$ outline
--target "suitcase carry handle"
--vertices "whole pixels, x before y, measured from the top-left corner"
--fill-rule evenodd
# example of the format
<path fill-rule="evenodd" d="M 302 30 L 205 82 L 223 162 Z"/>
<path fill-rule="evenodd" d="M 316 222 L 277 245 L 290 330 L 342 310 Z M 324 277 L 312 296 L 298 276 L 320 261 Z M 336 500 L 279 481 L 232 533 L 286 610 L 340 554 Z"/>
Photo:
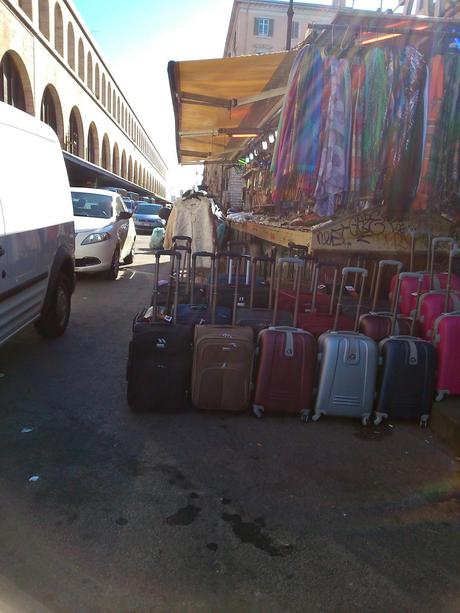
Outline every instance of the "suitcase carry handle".
<path fill-rule="evenodd" d="M 185 274 L 186 277 L 185 282 L 185 295 L 188 296 L 190 291 L 191 273 L 191 247 L 188 245 L 173 245 L 173 249 L 177 252 L 184 252 L 185 254 L 183 262 L 184 262 Z M 176 274 L 175 265 L 177 260 L 173 259 L 171 269 L 171 276 L 177 274 L 179 281 L 183 280 L 184 276 L 184 271 L 179 267 Z"/>
<path fill-rule="evenodd" d="M 343 293 L 346 280 L 349 274 L 355 273 L 357 276 L 361 276 L 362 280 L 359 294 L 354 325 L 354 332 L 358 332 L 359 318 L 365 286 L 365 280 L 368 275 L 367 269 L 358 267 L 347 266 L 342 269 L 342 279 L 340 287 L 336 310 L 332 331 L 336 331 L 340 312 L 342 305 Z"/>
<path fill-rule="evenodd" d="M 155 253 L 156 264 L 155 269 L 155 285 L 153 295 L 153 321 L 156 321 L 157 317 L 158 296 L 159 290 L 159 261 L 161 256 L 168 256 L 174 259 L 173 261 L 177 260 L 178 267 L 180 267 L 181 254 L 174 250 L 157 250 Z M 179 289 L 179 280 L 177 274 L 175 277 L 174 306 L 173 307 L 172 323 L 176 324 Z M 168 307 L 169 305 L 169 291 L 168 293 Z"/>
<path fill-rule="evenodd" d="M 192 253 L 192 265 L 191 269 L 190 290 L 190 302 L 192 306 L 194 303 L 194 298 L 196 278 L 196 262 L 198 257 L 204 258 L 208 258 L 211 260 L 210 275 L 210 286 L 212 289 L 213 285 L 214 265 L 215 255 L 214 253 L 205 251 L 201 251 Z M 212 298 L 212 293 L 209 297 Z"/>
<path fill-rule="evenodd" d="M 304 260 L 300 258 L 288 257 L 283 257 L 278 259 L 276 266 L 275 298 L 273 310 L 273 315 L 272 326 L 276 326 L 276 323 L 278 312 L 279 295 L 280 289 L 282 268 L 284 264 L 292 265 L 298 268 L 300 274 L 305 264 Z M 297 285 L 296 296 L 293 320 L 293 327 L 296 327 L 298 315 L 300 296 L 300 281 Z"/>
<path fill-rule="evenodd" d="M 376 284 L 375 284 L 373 300 L 371 309 L 375 312 L 378 299 L 380 288 L 382 273 L 383 269 L 387 267 L 396 267 L 398 276 L 401 272 L 404 264 L 400 261 L 394 260 L 380 260 L 378 264 L 378 270 Z M 393 305 L 390 305 L 390 310 L 392 310 Z"/>
<path fill-rule="evenodd" d="M 415 329 L 421 294 L 421 289 L 424 277 L 422 273 L 402 272 L 398 276 L 397 286 L 393 306 L 392 321 L 390 331 L 390 336 L 394 335 L 395 330 L 397 323 L 397 312 L 399 304 L 401 287 L 402 281 L 406 278 L 415 278 L 418 280 L 417 291 L 417 297 L 415 311 L 412 317 L 411 321 L 410 334 L 413 335 Z"/>

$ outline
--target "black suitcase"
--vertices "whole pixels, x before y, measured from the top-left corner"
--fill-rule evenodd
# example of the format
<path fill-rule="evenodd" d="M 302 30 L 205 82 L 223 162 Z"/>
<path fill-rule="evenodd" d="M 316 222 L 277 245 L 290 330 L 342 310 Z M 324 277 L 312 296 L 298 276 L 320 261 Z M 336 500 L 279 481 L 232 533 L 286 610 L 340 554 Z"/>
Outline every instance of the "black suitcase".
<path fill-rule="evenodd" d="M 127 401 L 133 411 L 149 411 L 177 410 L 184 407 L 187 401 L 191 370 L 193 326 L 176 324 L 175 319 L 179 288 L 178 278 L 176 277 L 174 297 L 174 306 L 171 315 L 167 315 L 160 321 L 145 319 L 145 308 L 133 320 L 133 335 L 130 341 L 127 368 Z M 168 255 L 178 259 L 180 265 L 180 254 L 174 251 L 160 250 L 156 254 L 155 288 L 158 288 L 159 272 L 159 260 L 162 255 Z M 158 295 L 155 290 L 152 311 L 157 314 L 157 301 Z"/>
<path fill-rule="evenodd" d="M 226 273 L 218 273 L 216 277 L 218 289 L 218 305 L 227 308 L 232 308 L 234 299 L 236 279 L 238 282 L 238 307 L 249 307 L 251 299 L 251 256 L 244 254 L 239 254 L 233 251 L 223 251 L 217 253 L 217 269 L 219 269 L 219 263 L 223 258 L 227 259 Z M 270 292 L 270 284 L 269 279 L 256 275 L 254 283 L 253 304 L 254 308 L 268 308 Z M 237 280 L 233 270 L 233 260 L 240 258 L 239 271 Z M 245 272 L 241 275 L 241 259 L 245 264 Z"/>
<path fill-rule="evenodd" d="M 171 307 L 174 292 L 176 275 L 178 277 L 179 285 L 178 304 L 189 303 L 190 299 L 191 272 L 192 258 L 192 238 L 187 236 L 177 235 L 172 237 L 172 250 L 184 254 L 179 264 L 175 258 L 171 258 L 171 264 L 168 279 L 160 281 L 157 288 L 158 301 L 158 305 Z M 152 305 L 153 303 L 153 295 L 152 297 Z"/>
<path fill-rule="evenodd" d="M 386 339 L 380 343 L 381 357 L 383 364 L 381 379 L 381 387 L 374 422 L 376 426 L 381 423 L 383 419 L 418 419 L 421 426 L 427 426 L 434 398 L 436 371 L 436 350 L 431 343 L 412 336 L 399 336 Z"/>

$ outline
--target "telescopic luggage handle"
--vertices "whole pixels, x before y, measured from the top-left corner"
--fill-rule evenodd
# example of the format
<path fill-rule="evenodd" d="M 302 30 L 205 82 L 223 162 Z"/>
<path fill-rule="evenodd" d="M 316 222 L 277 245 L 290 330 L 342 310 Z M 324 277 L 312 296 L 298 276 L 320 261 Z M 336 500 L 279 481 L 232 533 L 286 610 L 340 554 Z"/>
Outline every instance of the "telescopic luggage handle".
<path fill-rule="evenodd" d="M 272 325 L 276 327 L 276 322 L 277 318 L 281 277 L 282 268 L 284 264 L 292 265 L 298 267 L 300 272 L 306 263 L 303 259 L 294 257 L 281 257 L 276 263 L 276 273 L 275 296 Z M 297 285 L 295 306 L 293 320 L 293 326 L 296 327 L 298 315 L 300 296 L 300 282 Z"/>
<path fill-rule="evenodd" d="M 350 266 L 342 268 L 342 278 L 339 293 L 333 327 L 333 331 L 336 331 L 340 312 L 342 305 L 343 293 L 346 280 L 349 274 L 354 274 L 362 277 L 362 279 L 358 301 L 354 325 L 354 332 L 358 332 L 360 310 L 361 310 L 365 284 L 364 282 L 368 275 L 368 270 L 364 268 Z"/>
<path fill-rule="evenodd" d="M 417 298 L 415 310 L 412 318 L 410 330 L 411 337 L 413 335 L 419 307 L 419 302 L 420 300 L 422 283 L 424 278 L 423 273 L 405 272 L 399 272 L 393 305 L 391 327 L 390 332 L 390 336 L 394 335 L 397 318 L 397 312 L 399 303 L 402 281 L 406 278 L 414 278 L 418 280 L 417 291 Z"/>
<path fill-rule="evenodd" d="M 371 311 L 375 313 L 379 293 L 380 291 L 380 287 L 382 272 L 385 267 L 396 267 L 398 277 L 401 272 L 404 264 L 400 261 L 394 260 L 380 260 L 378 264 L 378 269 L 377 278 L 374 290 L 374 294 L 373 299 Z"/>
<path fill-rule="evenodd" d="M 190 291 L 190 302 L 193 306 L 194 302 L 194 297 L 196 277 L 196 261 L 198 257 L 205 258 L 209 258 L 211 261 L 210 275 L 209 294 L 210 299 L 212 299 L 212 290 L 214 282 L 214 268 L 215 254 L 211 252 L 201 251 L 192 253 L 191 282 Z"/>
<path fill-rule="evenodd" d="M 332 291 L 329 306 L 329 315 L 333 314 L 335 296 L 336 292 L 337 281 L 339 270 L 339 266 L 334 264 L 326 263 L 316 263 L 314 272 L 313 281 L 313 289 L 311 307 L 311 312 L 316 312 L 316 306 L 318 290 L 319 282 L 319 278 L 321 269 L 325 268 L 329 268 L 334 270 Z"/>
<path fill-rule="evenodd" d="M 214 262 L 215 266 L 213 294 L 212 315 L 212 323 L 215 324 L 215 319 L 217 306 L 218 286 L 218 273 L 219 263 L 222 258 L 228 258 L 230 261 L 237 260 L 236 271 L 235 286 L 232 319 L 232 325 L 235 325 L 238 300 L 239 280 L 240 270 L 242 255 L 239 253 L 228 250 L 226 251 L 221 251 L 216 253 Z"/>
<path fill-rule="evenodd" d="M 448 273 L 446 291 L 444 310 L 445 314 L 448 310 L 449 306 L 449 302 L 452 286 L 452 270 L 454 257 L 455 258 L 460 256 L 460 248 L 456 247 L 454 242 L 449 254 Z"/>
<path fill-rule="evenodd" d="M 432 239 L 431 246 L 431 260 L 429 269 L 430 271 L 430 290 L 434 289 L 433 288 L 434 274 L 434 268 L 435 258 L 436 252 L 438 245 L 445 243 L 450 245 L 451 249 L 455 247 L 455 241 L 452 237 L 440 236 L 441 237 L 436 237 Z"/>
<path fill-rule="evenodd" d="M 177 241 L 181 241 L 185 242 L 187 247 L 191 250 L 192 241 L 192 237 L 184 235 L 174 235 L 172 238 L 172 242 L 174 245 Z"/>
<path fill-rule="evenodd" d="M 432 232 L 413 230 L 409 233 L 411 238 L 410 259 L 410 267 L 409 265 L 410 272 L 413 272 L 416 241 L 418 237 L 426 237 L 426 267 L 429 268 L 430 260 L 430 253 L 432 237 Z"/>
<path fill-rule="evenodd" d="M 160 258 L 163 256 L 174 258 L 177 262 L 179 268 L 180 266 L 181 254 L 175 250 L 172 249 L 168 250 L 156 250 L 155 253 L 156 264 L 155 271 L 155 286 L 153 296 L 153 318 L 156 322 L 158 301 L 159 285 L 159 268 Z M 172 323 L 176 323 L 178 301 L 179 289 L 179 280 L 176 274 L 175 279 L 174 306 L 173 309 Z"/>
<path fill-rule="evenodd" d="M 251 264 L 251 272 L 250 295 L 250 302 L 249 307 L 252 309 L 254 305 L 254 298 L 256 281 L 257 267 L 257 263 L 260 262 L 268 263 L 270 267 L 269 295 L 268 309 L 270 310 L 272 307 L 272 296 L 274 281 L 274 276 L 275 261 L 273 257 L 269 256 L 254 256 L 250 258 Z"/>

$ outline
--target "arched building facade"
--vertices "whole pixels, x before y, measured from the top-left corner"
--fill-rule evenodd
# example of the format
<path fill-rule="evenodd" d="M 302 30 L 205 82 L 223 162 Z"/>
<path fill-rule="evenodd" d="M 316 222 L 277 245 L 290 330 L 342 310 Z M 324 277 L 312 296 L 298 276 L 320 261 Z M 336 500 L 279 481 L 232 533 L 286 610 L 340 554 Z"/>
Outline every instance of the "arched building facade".
<path fill-rule="evenodd" d="M 128 159 L 131 163 L 131 175 L 138 185 L 166 197 L 166 165 L 136 115 L 100 53 L 92 36 L 72 2 L 65 0 L 1 0 L 0 5 L 0 22 L 4 25 L 0 31 L 0 100 L 19 108 L 43 120 L 55 130 L 64 150 L 124 178 L 128 176 Z M 135 171 L 142 168 L 142 173 Z"/>

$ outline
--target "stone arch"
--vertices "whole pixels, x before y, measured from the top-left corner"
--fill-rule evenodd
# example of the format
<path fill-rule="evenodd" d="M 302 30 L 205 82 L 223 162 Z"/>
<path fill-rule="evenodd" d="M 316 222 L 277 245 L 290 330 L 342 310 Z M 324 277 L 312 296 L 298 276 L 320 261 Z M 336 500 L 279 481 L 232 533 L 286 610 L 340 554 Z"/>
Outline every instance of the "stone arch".
<path fill-rule="evenodd" d="M 124 124 L 125 110 L 125 109 L 123 101 L 121 104 L 121 126 L 123 130 L 125 126 Z"/>
<path fill-rule="evenodd" d="M 107 91 L 107 106 L 108 112 L 110 112 L 111 114 L 112 108 L 112 93 L 111 84 L 109 81 Z"/>
<path fill-rule="evenodd" d="M 93 63 L 92 56 L 90 51 L 88 51 L 87 56 L 87 85 L 90 90 L 93 91 Z"/>
<path fill-rule="evenodd" d="M 117 100 L 117 111 L 116 118 L 118 123 L 120 124 L 121 114 L 121 104 L 120 97 L 118 97 Z"/>
<path fill-rule="evenodd" d="M 105 73 L 103 73 L 102 76 L 102 82 L 101 86 L 102 94 L 102 103 L 105 108 L 106 105 L 106 91 L 107 93 L 106 80 Z"/>
<path fill-rule="evenodd" d="M 99 165 L 100 161 L 99 148 L 99 139 L 97 129 L 95 123 L 91 122 L 88 130 L 87 145 L 87 157 L 88 161 L 94 164 Z"/>
<path fill-rule="evenodd" d="M 96 63 L 95 68 L 95 90 L 94 88 L 95 94 L 97 99 L 100 99 L 100 72 L 99 65 L 100 64 Z"/>
<path fill-rule="evenodd" d="M 121 160 L 121 176 L 126 179 L 127 173 L 126 158 L 126 154 L 125 150 L 123 150 Z"/>
<path fill-rule="evenodd" d="M 39 30 L 49 41 L 50 37 L 50 29 L 49 8 L 49 4 L 48 0 L 38 0 L 39 16 Z"/>
<path fill-rule="evenodd" d="M 33 18 L 32 0 L 19 0 L 19 6 L 26 15 L 32 20 Z"/>
<path fill-rule="evenodd" d="M 64 148 L 64 125 L 62 108 L 58 93 L 54 86 L 52 84 L 48 84 L 44 90 L 41 101 L 40 112 L 40 119 L 51 127 L 57 135 L 62 148 Z"/>
<path fill-rule="evenodd" d="M 132 156 L 129 156 L 128 169 L 127 177 L 129 181 L 133 181 L 133 169 Z"/>
<path fill-rule="evenodd" d="M 139 180 L 138 167 L 137 161 L 135 161 L 134 166 L 133 182 L 137 184 L 139 184 Z"/>
<path fill-rule="evenodd" d="M 34 103 L 30 79 L 26 68 L 21 58 L 15 51 L 10 50 L 4 53 L 0 63 L 0 100 L 7 103 L 28 113 L 34 116 Z"/>
<path fill-rule="evenodd" d="M 107 134 L 104 135 L 102 143 L 101 160 L 101 166 L 105 169 L 111 171 L 111 152 L 109 138 Z"/>
<path fill-rule="evenodd" d="M 117 143 L 115 143 L 113 148 L 112 161 L 112 172 L 115 174 L 120 174 L 120 163 L 119 152 L 119 148 Z"/>
<path fill-rule="evenodd" d="M 83 81 L 85 80 L 85 63 L 84 48 L 82 39 L 80 37 L 78 45 L 78 74 L 79 78 Z"/>
<path fill-rule="evenodd" d="M 116 120 L 116 118 L 117 110 L 116 112 L 117 102 L 116 92 L 114 89 L 113 94 L 112 113 L 115 120 Z"/>
<path fill-rule="evenodd" d="M 72 70 L 75 70 L 75 41 L 74 30 L 71 22 L 69 22 L 67 29 L 67 61 Z"/>
<path fill-rule="evenodd" d="M 74 106 L 71 111 L 69 118 L 67 148 L 69 152 L 83 159 L 85 145 L 82 119 L 81 114 L 77 106 Z"/>
<path fill-rule="evenodd" d="M 55 48 L 62 57 L 64 57 L 64 32 L 62 11 L 60 5 L 56 1 L 54 9 L 54 44 Z"/>

